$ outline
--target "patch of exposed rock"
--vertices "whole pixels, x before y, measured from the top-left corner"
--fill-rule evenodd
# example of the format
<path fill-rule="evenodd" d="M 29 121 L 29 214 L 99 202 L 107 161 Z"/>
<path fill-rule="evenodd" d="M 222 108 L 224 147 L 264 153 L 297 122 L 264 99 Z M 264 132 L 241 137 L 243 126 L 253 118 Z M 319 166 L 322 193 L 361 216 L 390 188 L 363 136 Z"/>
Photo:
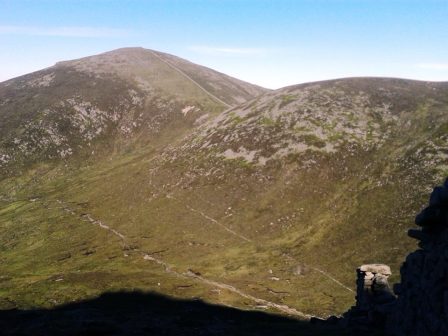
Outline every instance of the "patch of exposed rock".
<path fill-rule="evenodd" d="M 382 264 L 368 264 L 360 266 L 357 270 L 357 277 L 356 286 L 357 284 L 356 304 L 340 317 L 333 316 L 327 320 L 313 319 L 312 322 L 317 323 L 332 324 L 358 331 L 367 331 L 375 329 L 384 329 L 388 318 L 395 309 L 396 298 L 389 286 L 388 282 L 388 278 L 391 274 L 390 266 Z"/>

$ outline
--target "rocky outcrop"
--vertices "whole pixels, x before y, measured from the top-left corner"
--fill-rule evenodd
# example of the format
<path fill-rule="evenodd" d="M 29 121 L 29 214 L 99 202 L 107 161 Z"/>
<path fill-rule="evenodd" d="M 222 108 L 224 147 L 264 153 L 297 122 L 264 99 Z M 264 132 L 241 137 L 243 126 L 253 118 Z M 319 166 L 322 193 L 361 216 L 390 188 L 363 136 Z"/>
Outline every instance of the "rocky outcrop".
<path fill-rule="evenodd" d="M 351 330 L 378 331 L 382 334 L 394 336 L 448 336 L 448 178 L 443 185 L 435 188 L 430 197 L 429 206 L 416 216 L 416 223 L 422 229 L 410 229 L 407 234 L 412 238 L 419 240 L 419 249 L 409 254 L 401 267 L 401 282 L 395 285 L 392 293 L 387 280 L 391 273 L 389 266 L 380 264 L 363 265 L 357 269 L 357 288 L 356 305 L 340 317 L 331 317 L 325 321 L 314 319 L 314 322 L 337 325 Z"/>
<path fill-rule="evenodd" d="M 391 310 L 395 301 L 395 297 L 390 288 L 388 282 L 388 277 L 392 274 L 389 266 L 381 264 L 369 264 L 367 265 L 363 265 L 357 269 L 357 288 L 356 305 L 353 309 L 353 313 L 347 317 L 352 319 L 357 315 L 361 315 L 367 324 L 373 324 L 384 323 L 387 315 Z"/>
<path fill-rule="evenodd" d="M 422 336 L 431 335 L 448 335 L 448 178 L 443 186 L 434 188 L 430 198 L 429 205 L 416 218 L 416 224 L 420 226 L 421 230 L 413 229 L 409 230 L 409 236 L 419 241 L 419 249 L 408 255 L 401 268 L 401 283 L 394 286 L 394 290 L 398 297 L 395 309 L 387 328 L 390 333 L 397 336 L 412 335 Z"/>
<path fill-rule="evenodd" d="M 388 318 L 395 308 L 396 298 L 389 287 L 388 278 L 391 274 L 390 266 L 382 264 L 368 264 L 360 266 L 357 270 L 357 286 L 356 305 L 351 308 L 341 317 L 332 317 L 325 321 L 314 319 L 313 322 L 328 324 L 335 324 L 345 328 L 368 331 L 374 329 L 384 329 Z"/>

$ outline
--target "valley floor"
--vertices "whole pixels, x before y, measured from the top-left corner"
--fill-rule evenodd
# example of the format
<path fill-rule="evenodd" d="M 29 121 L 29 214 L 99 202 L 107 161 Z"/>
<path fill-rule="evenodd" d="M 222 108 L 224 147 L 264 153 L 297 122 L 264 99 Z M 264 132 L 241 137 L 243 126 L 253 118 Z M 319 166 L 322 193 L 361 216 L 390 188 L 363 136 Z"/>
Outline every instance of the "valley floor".
<path fill-rule="evenodd" d="M 109 211 L 124 206 L 116 203 L 125 201 L 127 195 L 116 193 L 107 182 L 112 175 L 116 189 L 120 185 L 121 169 L 116 162 L 108 166 L 94 166 L 74 173 L 52 168 L 23 176 L 21 180 L 3 181 L 0 214 L 1 221 L 0 232 L 2 250 L 0 269 L 1 273 L 0 308 L 41 309 L 95 297 L 105 292 L 137 289 L 165 294 L 175 298 L 192 299 L 199 298 L 206 301 L 244 309 L 278 313 L 302 319 L 315 315 L 325 316 L 334 312 L 335 302 L 339 302 L 341 312 L 354 300 L 353 290 L 322 268 L 305 266 L 285 251 L 272 250 L 269 245 L 255 240 L 216 219 L 203 208 L 199 210 L 192 199 L 189 204 L 183 199 L 170 195 L 156 195 L 156 188 L 145 192 L 145 210 L 133 209 L 134 200 L 122 211 Z M 298 265 L 307 271 L 302 275 L 294 273 Z M 132 163 L 125 164 L 127 175 Z"/>

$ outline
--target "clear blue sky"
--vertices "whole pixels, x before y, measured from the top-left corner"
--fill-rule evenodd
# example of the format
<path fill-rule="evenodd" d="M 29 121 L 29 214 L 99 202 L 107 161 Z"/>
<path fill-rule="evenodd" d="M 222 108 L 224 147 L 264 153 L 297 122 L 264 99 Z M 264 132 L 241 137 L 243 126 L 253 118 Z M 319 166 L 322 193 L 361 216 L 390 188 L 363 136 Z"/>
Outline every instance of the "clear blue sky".
<path fill-rule="evenodd" d="M 325 79 L 352 76 L 387 76 L 431 80 L 448 80 L 448 0 L 256 0 L 68 0 L 0 0 L 0 81 L 49 66 L 60 60 L 73 59 L 127 46 L 138 46 L 168 52 L 234 76 L 270 88 L 276 88 L 292 84 Z"/>

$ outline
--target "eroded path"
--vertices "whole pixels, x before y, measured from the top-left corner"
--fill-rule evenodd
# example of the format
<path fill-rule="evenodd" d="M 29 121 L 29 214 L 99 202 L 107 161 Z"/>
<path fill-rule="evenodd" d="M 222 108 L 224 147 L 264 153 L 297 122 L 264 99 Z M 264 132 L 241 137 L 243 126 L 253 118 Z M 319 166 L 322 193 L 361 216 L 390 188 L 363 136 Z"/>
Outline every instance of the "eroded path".
<path fill-rule="evenodd" d="M 211 97 L 212 98 L 222 104 L 228 108 L 231 108 L 231 105 L 228 104 L 207 90 L 196 81 L 169 61 L 163 58 L 154 52 L 150 52 L 158 59 L 177 72 L 190 81 L 201 90 Z"/>
<path fill-rule="evenodd" d="M 321 274 L 325 277 L 339 286 L 347 290 L 347 291 L 354 292 L 354 290 L 345 285 L 330 274 L 327 272 L 317 267 L 310 265 L 304 265 L 310 268 L 312 270 Z M 296 262 L 299 262 L 291 256 L 287 254 L 284 256 L 288 259 L 293 260 Z"/>
<path fill-rule="evenodd" d="M 143 259 L 163 267 L 166 273 L 173 275 L 177 277 L 188 278 L 215 288 L 224 289 L 236 294 L 257 304 L 272 308 L 287 314 L 298 317 L 302 319 L 310 319 L 313 315 L 306 314 L 286 305 L 280 304 L 256 297 L 244 292 L 237 288 L 228 284 L 208 279 L 189 270 L 186 272 L 180 272 L 175 270 L 172 265 L 159 258 L 153 256 L 137 248 L 133 248 L 131 251 L 140 255 Z M 58 199 L 57 202 L 63 210 L 71 215 L 79 217 L 82 220 L 97 226 L 102 229 L 106 230 L 117 237 L 122 243 L 124 247 L 129 247 L 124 234 L 112 228 L 100 220 L 93 218 L 89 213 L 79 214 L 62 200 Z"/>
<path fill-rule="evenodd" d="M 194 208 L 193 208 L 187 204 L 182 203 L 186 208 L 191 211 L 198 214 L 202 217 L 215 224 L 219 226 L 229 233 L 247 242 L 252 242 L 252 240 L 238 233 L 215 219 L 207 215 L 203 212 Z M 167 195 L 166 197 L 177 201 L 181 203 L 178 199 L 171 195 Z"/>
<path fill-rule="evenodd" d="M 240 234 L 229 228 L 217 220 L 209 216 L 203 212 L 183 203 L 171 195 L 167 195 L 166 197 L 177 201 L 185 206 L 186 208 L 195 213 L 198 214 L 209 221 L 221 227 L 226 231 L 240 239 L 241 239 L 247 242 L 252 242 L 254 241 Z M 343 288 L 348 291 L 353 292 L 353 290 L 338 280 L 333 276 L 327 272 L 319 268 L 312 265 L 305 265 L 314 271 L 319 273 L 323 276 L 337 285 Z M 297 262 L 298 261 L 288 255 L 286 255 L 287 258 L 293 260 Z"/>

